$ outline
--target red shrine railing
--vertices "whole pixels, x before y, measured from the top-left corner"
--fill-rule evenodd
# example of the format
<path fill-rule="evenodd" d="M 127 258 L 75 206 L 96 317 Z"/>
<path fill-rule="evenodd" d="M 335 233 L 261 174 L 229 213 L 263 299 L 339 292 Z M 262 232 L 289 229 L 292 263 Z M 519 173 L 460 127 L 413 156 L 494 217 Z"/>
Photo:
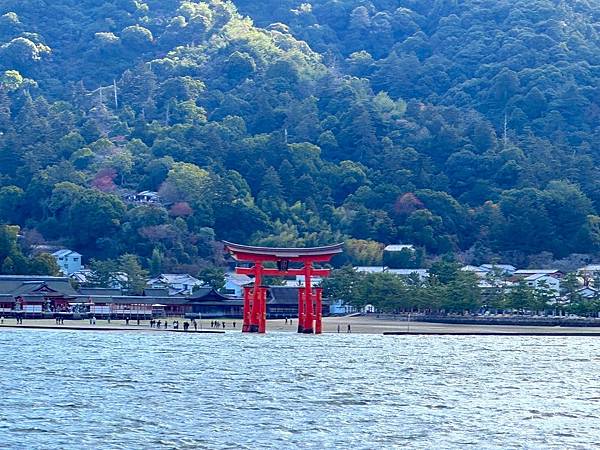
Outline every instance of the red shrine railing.
<path fill-rule="evenodd" d="M 252 267 L 236 267 L 236 273 L 254 276 L 254 285 L 250 287 L 244 287 L 244 302 L 243 325 L 242 331 L 264 333 L 266 329 L 266 307 L 267 287 L 262 285 L 263 276 L 290 276 L 303 275 L 305 280 L 305 286 L 300 288 L 298 292 L 298 333 L 320 334 L 322 330 L 322 291 L 320 287 L 312 288 L 311 283 L 312 276 L 327 277 L 331 269 L 318 269 L 313 267 L 313 263 L 317 262 L 321 263 L 330 261 L 333 256 L 342 252 L 343 244 L 309 248 L 272 248 L 241 245 L 224 241 L 225 249 L 229 251 L 236 261 L 253 263 Z M 277 263 L 277 269 L 263 267 L 264 262 L 273 262 Z M 302 268 L 290 268 L 290 263 L 302 263 Z"/>

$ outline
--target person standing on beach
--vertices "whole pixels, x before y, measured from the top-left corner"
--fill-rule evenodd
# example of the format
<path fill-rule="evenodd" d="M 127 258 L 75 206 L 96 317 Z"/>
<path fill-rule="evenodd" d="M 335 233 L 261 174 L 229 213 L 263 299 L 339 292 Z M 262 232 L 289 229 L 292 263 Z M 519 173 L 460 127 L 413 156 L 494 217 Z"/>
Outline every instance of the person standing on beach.
<path fill-rule="evenodd" d="M 337 326 L 337 333 L 340 333 L 341 329 L 341 325 L 339 323 Z"/>
<path fill-rule="evenodd" d="M 347 326 L 347 333 L 351 333 L 351 326 L 349 323 Z"/>

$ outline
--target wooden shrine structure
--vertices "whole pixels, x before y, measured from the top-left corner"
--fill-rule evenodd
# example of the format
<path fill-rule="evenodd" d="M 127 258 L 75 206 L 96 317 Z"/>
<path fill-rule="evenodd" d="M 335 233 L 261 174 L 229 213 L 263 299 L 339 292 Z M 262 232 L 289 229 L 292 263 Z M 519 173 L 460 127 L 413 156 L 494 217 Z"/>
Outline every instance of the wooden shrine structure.
<path fill-rule="evenodd" d="M 312 263 L 324 263 L 330 261 L 333 256 L 342 252 L 343 243 L 323 247 L 301 248 L 276 248 L 249 246 L 231 243 L 224 241 L 225 249 L 229 251 L 236 261 L 253 264 L 249 267 L 236 267 L 236 273 L 255 277 L 253 286 L 245 286 L 243 298 L 243 332 L 266 333 L 266 309 L 267 287 L 262 285 L 263 276 L 304 276 L 305 284 L 298 291 L 298 333 L 314 334 L 322 334 L 322 291 L 320 287 L 312 288 L 311 283 L 311 276 L 327 277 L 331 269 L 314 268 Z M 269 268 L 262 265 L 269 262 L 275 263 L 277 268 Z"/>

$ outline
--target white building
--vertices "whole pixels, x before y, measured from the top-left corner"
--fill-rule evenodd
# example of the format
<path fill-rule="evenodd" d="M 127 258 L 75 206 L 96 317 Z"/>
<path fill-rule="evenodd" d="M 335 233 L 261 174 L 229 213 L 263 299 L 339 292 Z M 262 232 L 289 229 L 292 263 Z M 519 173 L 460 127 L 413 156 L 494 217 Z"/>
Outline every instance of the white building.
<path fill-rule="evenodd" d="M 391 245 L 387 245 L 384 249 L 384 251 L 389 252 L 399 252 L 403 250 L 414 251 L 415 249 L 413 245 L 407 244 L 389 244 Z"/>
<path fill-rule="evenodd" d="M 541 288 L 542 286 L 551 290 L 555 293 L 557 297 L 560 293 L 560 280 L 554 276 L 545 274 L 534 274 L 524 278 L 524 280 L 527 284 L 529 286 L 535 289 Z"/>
<path fill-rule="evenodd" d="M 81 270 L 82 268 L 82 264 L 81 259 L 82 255 L 74 251 L 67 249 L 62 249 L 54 252 L 52 255 L 55 259 L 62 273 L 66 275 L 70 275 Z"/>
<path fill-rule="evenodd" d="M 138 193 L 129 195 L 125 199 L 131 202 L 142 204 L 160 204 L 161 200 L 157 192 L 151 191 L 143 191 Z"/>
<path fill-rule="evenodd" d="M 225 279 L 224 292 L 229 295 L 232 295 L 239 298 L 243 296 L 243 288 L 244 286 L 253 282 L 253 278 L 246 275 L 233 273 L 229 273 L 225 275 Z"/>
<path fill-rule="evenodd" d="M 356 308 L 346 303 L 342 300 L 334 300 L 330 305 L 329 310 L 330 314 L 335 315 L 344 315 L 351 314 L 357 312 Z"/>
<path fill-rule="evenodd" d="M 147 282 L 147 286 L 151 288 L 169 288 L 169 295 L 177 295 L 179 294 L 188 295 L 192 294 L 195 287 L 200 287 L 204 285 L 200 280 L 188 274 L 162 274 L 157 277 L 152 279 Z"/>

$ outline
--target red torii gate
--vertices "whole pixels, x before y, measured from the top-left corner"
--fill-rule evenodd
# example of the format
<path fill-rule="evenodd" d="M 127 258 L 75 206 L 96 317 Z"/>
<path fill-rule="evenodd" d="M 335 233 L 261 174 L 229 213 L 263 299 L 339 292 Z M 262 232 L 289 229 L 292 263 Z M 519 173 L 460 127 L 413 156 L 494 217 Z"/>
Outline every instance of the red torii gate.
<path fill-rule="evenodd" d="M 272 248 L 241 245 L 224 241 L 225 249 L 230 252 L 235 260 L 254 263 L 252 267 L 236 267 L 236 273 L 254 276 L 254 286 L 244 288 L 243 332 L 251 332 L 264 333 L 266 329 L 266 303 L 267 287 L 261 285 L 263 276 L 290 276 L 303 275 L 305 280 L 305 287 L 299 288 L 298 309 L 298 333 L 321 334 L 322 328 L 321 322 L 322 310 L 322 289 L 311 287 L 311 276 L 327 277 L 331 269 L 317 269 L 312 266 L 313 262 L 327 262 L 336 254 L 341 253 L 343 244 L 309 248 Z M 276 262 L 278 269 L 264 268 L 263 262 Z M 289 268 L 290 262 L 303 263 L 303 268 Z"/>

